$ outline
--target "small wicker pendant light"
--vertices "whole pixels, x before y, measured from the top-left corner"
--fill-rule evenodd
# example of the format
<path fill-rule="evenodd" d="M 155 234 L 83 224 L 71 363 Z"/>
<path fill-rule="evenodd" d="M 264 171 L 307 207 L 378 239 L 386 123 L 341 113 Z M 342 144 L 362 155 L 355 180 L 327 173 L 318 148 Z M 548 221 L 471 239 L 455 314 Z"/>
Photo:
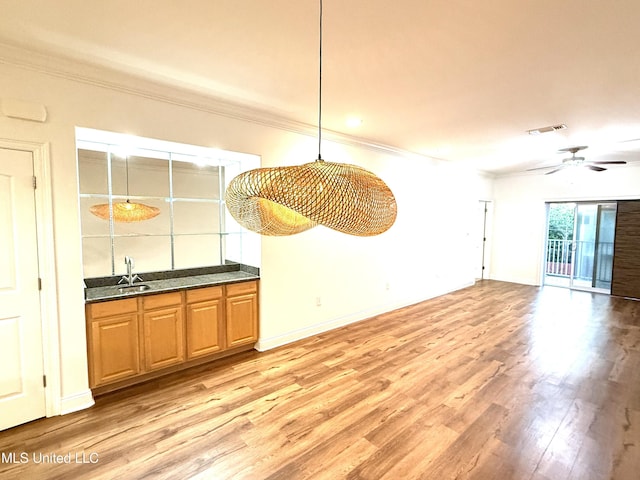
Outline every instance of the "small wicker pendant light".
<path fill-rule="evenodd" d="M 136 222 L 150 219 L 159 215 L 160 209 L 156 207 L 150 206 L 140 203 L 131 202 L 129 198 L 129 186 L 128 163 L 128 156 L 126 159 L 126 193 L 127 197 L 126 201 L 109 204 L 99 204 L 91 206 L 89 210 L 94 215 L 105 220 L 109 220 L 113 216 L 114 222 L 127 222 L 125 223 Z"/>
<path fill-rule="evenodd" d="M 134 222 L 146 220 L 156 217 L 160 212 L 159 208 L 139 203 L 133 203 L 128 199 L 124 202 L 117 202 L 112 204 L 114 222 Z M 109 204 L 98 204 L 90 207 L 90 212 L 101 219 L 109 220 L 110 216 L 109 208 Z"/>
<path fill-rule="evenodd" d="M 394 224 L 397 213 L 397 207 L 394 195 L 386 184 L 373 173 L 358 166 L 324 161 L 320 155 L 321 139 L 322 75 L 322 0 L 320 0 L 320 54 L 318 140 L 318 157 L 316 161 L 296 166 L 260 168 L 241 173 L 230 182 L 225 195 L 227 209 L 240 225 L 262 235 L 281 236 L 299 233 L 318 225 L 322 225 L 344 233 L 359 236 L 373 236 L 383 233 Z"/>

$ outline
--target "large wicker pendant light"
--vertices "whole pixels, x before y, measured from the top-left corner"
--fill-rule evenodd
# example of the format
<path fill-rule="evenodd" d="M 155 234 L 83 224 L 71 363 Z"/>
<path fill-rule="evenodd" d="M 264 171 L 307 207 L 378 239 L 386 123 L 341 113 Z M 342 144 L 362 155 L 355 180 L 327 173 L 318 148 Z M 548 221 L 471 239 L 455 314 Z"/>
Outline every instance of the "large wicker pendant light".
<path fill-rule="evenodd" d="M 320 46 L 318 136 L 318 160 L 303 165 L 254 169 L 240 174 L 230 182 L 225 195 L 226 204 L 230 213 L 243 227 L 263 235 L 280 236 L 296 234 L 318 225 L 322 225 L 344 233 L 359 236 L 373 236 L 383 233 L 394 224 L 397 213 L 397 207 L 394 195 L 386 184 L 373 173 L 357 166 L 324 161 L 321 156 L 322 60 L 322 0 L 320 0 Z"/>
<path fill-rule="evenodd" d="M 89 210 L 94 215 L 104 220 L 108 220 L 113 217 L 114 222 L 124 222 L 128 223 L 146 220 L 156 217 L 160 213 L 160 209 L 156 207 L 150 206 L 140 203 L 131 202 L 129 198 L 129 180 L 128 157 L 126 157 L 126 193 L 127 199 L 123 202 L 119 202 L 104 204 L 99 204 L 91 206 Z"/>

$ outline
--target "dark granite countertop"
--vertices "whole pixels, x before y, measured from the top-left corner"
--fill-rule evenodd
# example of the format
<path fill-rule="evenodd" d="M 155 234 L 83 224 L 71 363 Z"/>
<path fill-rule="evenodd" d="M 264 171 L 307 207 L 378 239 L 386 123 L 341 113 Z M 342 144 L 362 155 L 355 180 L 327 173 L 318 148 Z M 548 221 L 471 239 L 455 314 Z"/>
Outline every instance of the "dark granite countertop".
<path fill-rule="evenodd" d="M 130 291 L 120 292 L 118 288 L 126 286 L 122 284 L 118 285 L 102 285 L 98 282 L 86 280 L 85 299 L 86 303 L 127 298 L 134 296 L 146 295 L 196 288 L 255 280 L 260 278 L 258 272 L 239 270 L 235 270 L 211 273 L 189 272 L 195 274 L 180 276 L 171 275 L 172 278 L 156 278 L 163 275 L 148 275 L 140 274 L 143 278 L 147 277 L 150 281 L 136 281 L 135 285 L 147 285 L 149 289 L 142 291 Z M 116 283 L 119 277 L 114 277 Z"/>

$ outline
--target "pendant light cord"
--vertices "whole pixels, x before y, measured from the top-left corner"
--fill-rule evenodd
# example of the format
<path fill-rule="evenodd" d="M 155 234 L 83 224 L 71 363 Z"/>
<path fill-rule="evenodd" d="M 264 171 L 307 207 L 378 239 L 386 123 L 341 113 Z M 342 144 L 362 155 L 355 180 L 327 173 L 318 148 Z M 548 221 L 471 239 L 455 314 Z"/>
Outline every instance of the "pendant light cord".
<path fill-rule="evenodd" d="M 127 196 L 126 202 L 129 203 L 129 180 L 128 161 L 128 154 L 125 158 L 126 178 L 126 198 Z"/>
<path fill-rule="evenodd" d="M 317 161 L 323 161 L 321 154 L 322 124 L 322 42 L 322 26 L 323 8 L 323 4 L 322 0 L 320 0 L 319 21 L 319 87 L 318 110 L 318 156 Z"/>

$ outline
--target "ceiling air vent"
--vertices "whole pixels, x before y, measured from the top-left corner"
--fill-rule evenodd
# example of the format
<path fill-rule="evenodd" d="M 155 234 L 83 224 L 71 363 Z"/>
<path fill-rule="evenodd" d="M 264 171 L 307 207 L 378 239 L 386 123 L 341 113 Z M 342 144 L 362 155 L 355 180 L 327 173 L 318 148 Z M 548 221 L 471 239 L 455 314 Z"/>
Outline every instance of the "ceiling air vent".
<path fill-rule="evenodd" d="M 547 126 L 530 130 L 526 130 L 529 135 L 538 135 L 543 133 L 554 132 L 560 130 L 566 129 L 568 127 L 564 124 L 556 124 L 558 125 Z"/>

